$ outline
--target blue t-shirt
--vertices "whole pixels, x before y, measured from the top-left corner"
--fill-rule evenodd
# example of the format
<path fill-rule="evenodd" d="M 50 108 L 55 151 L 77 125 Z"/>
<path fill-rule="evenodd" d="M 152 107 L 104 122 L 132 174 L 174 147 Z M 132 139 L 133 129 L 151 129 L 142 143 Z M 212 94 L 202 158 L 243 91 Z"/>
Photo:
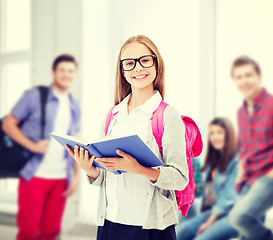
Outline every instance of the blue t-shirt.
<path fill-rule="evenodd" d="M 33 141 L 36 142 L 41 140 L 41 109 L 40 94 L 38 88 L 32 88 L 32 89 L 25 91 L 23 95 L 20 100 L 16 103 L 11 112 L 19 121 L 24 121 L 23 125 L 21 128 L 23 134 Z M 57 114 L 59 101 L 57 97 L 55 96 L 51 86 L 50 85 L 49 89 L 46 106 L 46 116 L 45 127 L 44 131 L 45 139 L 50 139 L 50 133 L 53 132 L 55 119 Z M 71 115 L 71 121 L 68 134 L 72 135 L 80 131 L 80 109 L 78 104 L 71 94 L 69 94 L 70 105 Z M 43 154 L 35 154 L 26 164 L 20 172 L 20 175 L 27 180 L 31 179 L 37 170 L 43 158 Z M 67 178 L 70 179 L 71 177 L 72 159 L 66 151 L 65 157 L 67 161 Z M 27 149 L 24 153 L 26 157 L 31 154 Z"/>

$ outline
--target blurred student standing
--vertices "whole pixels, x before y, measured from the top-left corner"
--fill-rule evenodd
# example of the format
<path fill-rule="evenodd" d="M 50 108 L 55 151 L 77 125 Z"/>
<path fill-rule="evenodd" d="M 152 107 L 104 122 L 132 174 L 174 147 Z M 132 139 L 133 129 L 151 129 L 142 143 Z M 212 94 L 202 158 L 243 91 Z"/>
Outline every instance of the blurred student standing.
<path fill-rule="evenodd" d="M 18 227 L 17 240 L 26 239 L 30 240 L 38 239 L 55 240 L 60 233 L 62 216 L 65 208 L 66 198 L 72 195 L 75 191 L 79 183 L 80 177 L 79 167 L 65 152 L 63 148 L 54 140 L 49 141 L 51 132 L 54 131 L 65 134 L 76 134 L 80 129 L 80 110 L 78 104 L 69 92 L 70 89 L 75 79 L 77 70 L 77 63 L 74 57 L 70 55 L 60 55 L 53 61 L 52 70 L 53 82 L 48 88 L 48 92 L 46 104 L 46 119 L 44 131 L 45 139 L 40 139 L 41 125 L 41 111 L 39 91 L 36 87 L 26 91 L 21 98 L 15 105 L 11 112 L 6 118 L 3 124 L 3 130 L 13 139 L 27 150 L 35 154 L 27 163 L 20 172 L 20 176 L 18 190 L 18 204 L 17 223 Z M 18 126 L 24 119 L 24 123 L 21 129 Z M 72 176 L 72 167 L 75 170 Z"/>
<path fill-rule="evenodd" d="M 273 113 L 273 96 L 266 91 L 266 89 L 261 87 L 261 73 L 259 65 L 252 59 L 246 56 L 243 56 L 236 59 L 233 63 L 231 73 L 233 79 L 239 90 L 242 94 L 244 98 L 244 103 L 239 109 L 237 114 L 238 120 L 239 136 L 240 158 L 240 164 L 236 187 L 239 194 L 238 199 L 230 214 L 231 224 L 240 232 L 240 239 L 249 240 L 272 240 L 273 236 L 271 230 L 266 228 L 263 221 L 266 211 L 273 206 Z"/>

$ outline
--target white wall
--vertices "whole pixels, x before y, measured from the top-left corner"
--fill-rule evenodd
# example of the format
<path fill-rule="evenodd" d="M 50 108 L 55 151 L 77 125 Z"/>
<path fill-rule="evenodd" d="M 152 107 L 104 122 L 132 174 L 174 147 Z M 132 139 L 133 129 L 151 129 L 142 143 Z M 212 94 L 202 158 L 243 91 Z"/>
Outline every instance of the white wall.
<path fill-rule="evenodd" d="M 272 64 L 273 48 L 272 44 L 273 40 L 273 30 L 272 32 L 273 18 L 272 12 L 273 6 L 273 1 L 269 0 L 254 0 L 250 1 L 246 0 L 219 0 L 217 3 L 217 21 L 216 50 L 217 54 L 216 75 L 217 82 L 216 86 L 217 102 L 217 115 L 223 115 L 231 118 L 236 125 L 236 113 L 237 109 L 242 103 L 242 99 L 241 95 L 235 86 L 230 76 L 230 71 L 231 65 L 234 59 L 241 55 L 248 55 L 256 60 L 260 65 L 262 73 L 263 84 L 272 94 L 273 90 L 273 82 L 272 84 L 273 75 Z"/>
<path fill-rule="evenodd" d="M 33 43 L 32 66 L 32 73 L 33 85 L 44 84 L 49 84 L 52 82 L 51 71 L 51 66 L 54 59 L 58 54 L 68 53 L 74 55 L 79 60 L 81 59 L 82 45 L 81 46 L 82 34 L 82 24 L 81 11 L 82 13 L 81 1 L 75 0 L 33 0 L 33 12 L 32 10 L 33 18 L 32 26 L 33 28 L 33 35 L 32 39 Z M 72 92 L 79 99 L 80 95 L 81 64 L 80 67 L 76 83 L 73 85 Z"/>

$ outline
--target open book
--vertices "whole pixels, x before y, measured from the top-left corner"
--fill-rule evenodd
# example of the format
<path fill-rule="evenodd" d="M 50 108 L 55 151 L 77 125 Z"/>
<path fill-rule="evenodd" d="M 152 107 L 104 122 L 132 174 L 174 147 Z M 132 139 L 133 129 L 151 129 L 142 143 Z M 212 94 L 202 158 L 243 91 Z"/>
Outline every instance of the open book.
<path fill-rule="evenodd" d="M 129 154 L 135 158 L 140 164 L 146 167 L 154 167 L 163 165 L 163 164 L 150 149 L 137 135 L 126 136 L 124 137 L 112 138 L 106 137 L 102 140 L 90 143 L 86 140 L 82 138 L 68 135 L 60 135 L 54 131 L 51 136 L 57 140 L 64 148 L 66 144 L 70 146 L 73 150 L 76 144 L 80 147 L 83 147 L 89 151 L 89 156 L 95 155 L 96 158 L 105 157 L 120 157 L 116 152 L 117 148 Z M 104 169 L 101 165 L 94 161 L 94 166 Z M 119 170 L 115 171 L 112 173 L 119 174 L 125 171 Z"/>

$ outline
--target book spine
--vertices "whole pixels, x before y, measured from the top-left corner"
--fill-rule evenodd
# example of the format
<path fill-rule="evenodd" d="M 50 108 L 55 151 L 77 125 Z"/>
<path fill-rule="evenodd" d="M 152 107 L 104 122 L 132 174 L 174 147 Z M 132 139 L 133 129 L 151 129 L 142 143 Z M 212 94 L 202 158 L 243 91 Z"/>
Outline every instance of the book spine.
<path fill-rule="evenodd" d="M 88 144 L 88 148 L 91 154 L 92 152 L 93 156 L 94 154 L 96 158 L 98 158 L 103 157 L 101 153 L 92 145 L 94 144 L 90 144 L 89 146 Z"/>

